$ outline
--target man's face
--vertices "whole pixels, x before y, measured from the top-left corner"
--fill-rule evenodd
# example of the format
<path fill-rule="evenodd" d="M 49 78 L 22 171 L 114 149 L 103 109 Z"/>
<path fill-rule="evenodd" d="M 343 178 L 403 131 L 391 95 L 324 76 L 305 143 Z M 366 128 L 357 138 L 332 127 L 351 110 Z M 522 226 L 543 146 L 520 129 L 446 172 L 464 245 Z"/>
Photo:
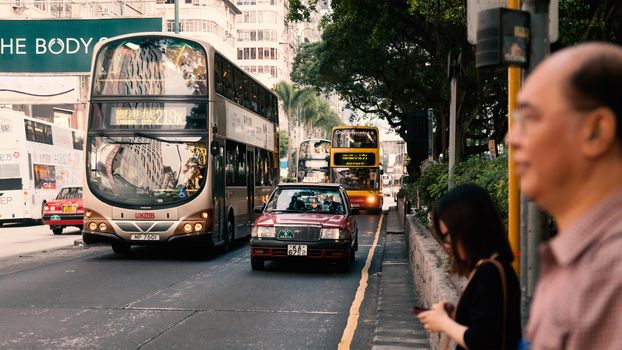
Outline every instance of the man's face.
<path fill-rule="evenodd" d="M 565 197 L 566 191 L 572 191 L 573 181 L 573 171 L 576 167 L 578 158 L 577 129 L 578 113 L 570 107 L 565 92 L 566 78 L 570 71 L 570 62 L 561 62 L 562 58 L 556 57 L 540 65 L 527 80 L 518 97 L 518 112 L 512 121 L 512 126 L 507 140 L 511 148 L 512 156 L 516 166 L 516 173 L 519 177 L 521 190 L 526 196 L 536 201 L 545 208 L 554 200 Z"/>

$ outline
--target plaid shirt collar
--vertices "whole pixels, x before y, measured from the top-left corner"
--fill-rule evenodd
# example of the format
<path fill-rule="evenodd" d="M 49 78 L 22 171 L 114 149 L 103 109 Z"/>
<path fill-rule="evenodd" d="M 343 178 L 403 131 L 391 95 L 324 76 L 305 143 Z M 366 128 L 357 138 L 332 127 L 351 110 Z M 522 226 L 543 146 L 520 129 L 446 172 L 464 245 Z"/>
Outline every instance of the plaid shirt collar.
<path fill-rule="evenodd" d="M 543 248 L 542 253 L 557 261 L 561 265 L 568 265 L 575 261 L 584 252 L 593 244 L 605 238 L 610 234 L 614 233 L 607 229 L 613 220 L 619 220 L 622 215 L 620 214 L 622 206 L 622 190 L 619 190 L 612 195 L 599 202 L 574 224 L 566 230 L 560 233 L 547 244 Z"/>

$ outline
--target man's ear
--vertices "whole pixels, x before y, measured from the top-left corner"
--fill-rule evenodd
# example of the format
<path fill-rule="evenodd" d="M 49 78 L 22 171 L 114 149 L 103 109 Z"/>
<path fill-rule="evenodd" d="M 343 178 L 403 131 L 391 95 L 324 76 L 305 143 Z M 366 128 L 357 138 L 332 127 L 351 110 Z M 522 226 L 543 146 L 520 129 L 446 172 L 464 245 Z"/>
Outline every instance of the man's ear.
<path fill-rule="evenodd" d="M 600 107 L 586 115 L 582 123 L 582 130 L 580 138 L 581 146 L 581 150 L 584 155 L 590 158 L 596 158 L 607 152 L 610 148 L 614 146 L 617 141 L 616 137 L 617 129 L 617 123 L 616 116 L 610 108 Z"/>

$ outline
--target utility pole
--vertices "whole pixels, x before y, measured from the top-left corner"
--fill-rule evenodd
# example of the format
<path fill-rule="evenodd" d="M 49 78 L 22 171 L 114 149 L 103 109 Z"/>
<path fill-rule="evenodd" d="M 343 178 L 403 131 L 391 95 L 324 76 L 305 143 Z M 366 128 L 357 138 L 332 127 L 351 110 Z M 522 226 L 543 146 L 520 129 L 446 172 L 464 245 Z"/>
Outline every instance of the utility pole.
<path fill-rule="evenodd" d="M 434 157 L 433 148 L 433 110 L 434 109 L 430 108 L 427 110 L 428 120 L 428 161 L 432 161 Z"/>
<path fill-rule="evenodd" d="M 175 34 L 179 34 L 179 1 L 181 0 L 175 0 L 174 5 L 174 28 Z"/>
<path fill-rule="evenodd" d="M 457 80 L 461 64 L 461 53 L 455 59 L 450 53 L 449 59 L 448 70 L 450 81 L 450 90 L 451 94 L 450 109 L 449 141 L 448 160 L 448 170 L 449 180 L 448 187 L 449 189 L 453 188 L 453 182 L 452 178 L 456 157 L 456 133 L 457 115 L 456 117 L 457 109 Z"/>
<path fill-rule="evenodd" d="M 537 250 L 542 238 L 545 216 L 537 205 L 523 197 L 521 201 L 521 249 L 523 253 L 520 260 L 521 270 L 520 278 L 521 286 L 521 317 L 524 324 L 528 318 L 528 312 L 538 275 L 539 258 Z M 525 75 L 529 74 L 550 52 L 550 42 L 549 23 L 551 19 L 549 11 L 551 0 L 524 0 L 522 9 L 531 13 L 530 52 L 529 68 Z"/>

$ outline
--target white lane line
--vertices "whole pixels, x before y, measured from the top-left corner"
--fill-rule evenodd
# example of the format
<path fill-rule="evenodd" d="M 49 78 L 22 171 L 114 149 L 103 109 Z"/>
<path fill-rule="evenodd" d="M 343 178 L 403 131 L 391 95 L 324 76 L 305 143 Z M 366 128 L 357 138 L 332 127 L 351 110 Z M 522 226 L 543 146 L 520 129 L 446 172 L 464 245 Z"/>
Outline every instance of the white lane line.
<path fill-rule="evenodd" d="M 343 332 L 342 337 L 338 345 L 338 350 L 349 350 L 358 322 L 360 315 L 360 307 L 362 303 L 367 285 L 368 284 L 369 270 L 379 238 L 379 237 L 384 216 L 382 213 L 378 224 L 373 243 L 369 251 L 366 262 L 361 274 L 361 278 L 359 284 L 356 294 L 350 309 L 346 327 Z"/>

